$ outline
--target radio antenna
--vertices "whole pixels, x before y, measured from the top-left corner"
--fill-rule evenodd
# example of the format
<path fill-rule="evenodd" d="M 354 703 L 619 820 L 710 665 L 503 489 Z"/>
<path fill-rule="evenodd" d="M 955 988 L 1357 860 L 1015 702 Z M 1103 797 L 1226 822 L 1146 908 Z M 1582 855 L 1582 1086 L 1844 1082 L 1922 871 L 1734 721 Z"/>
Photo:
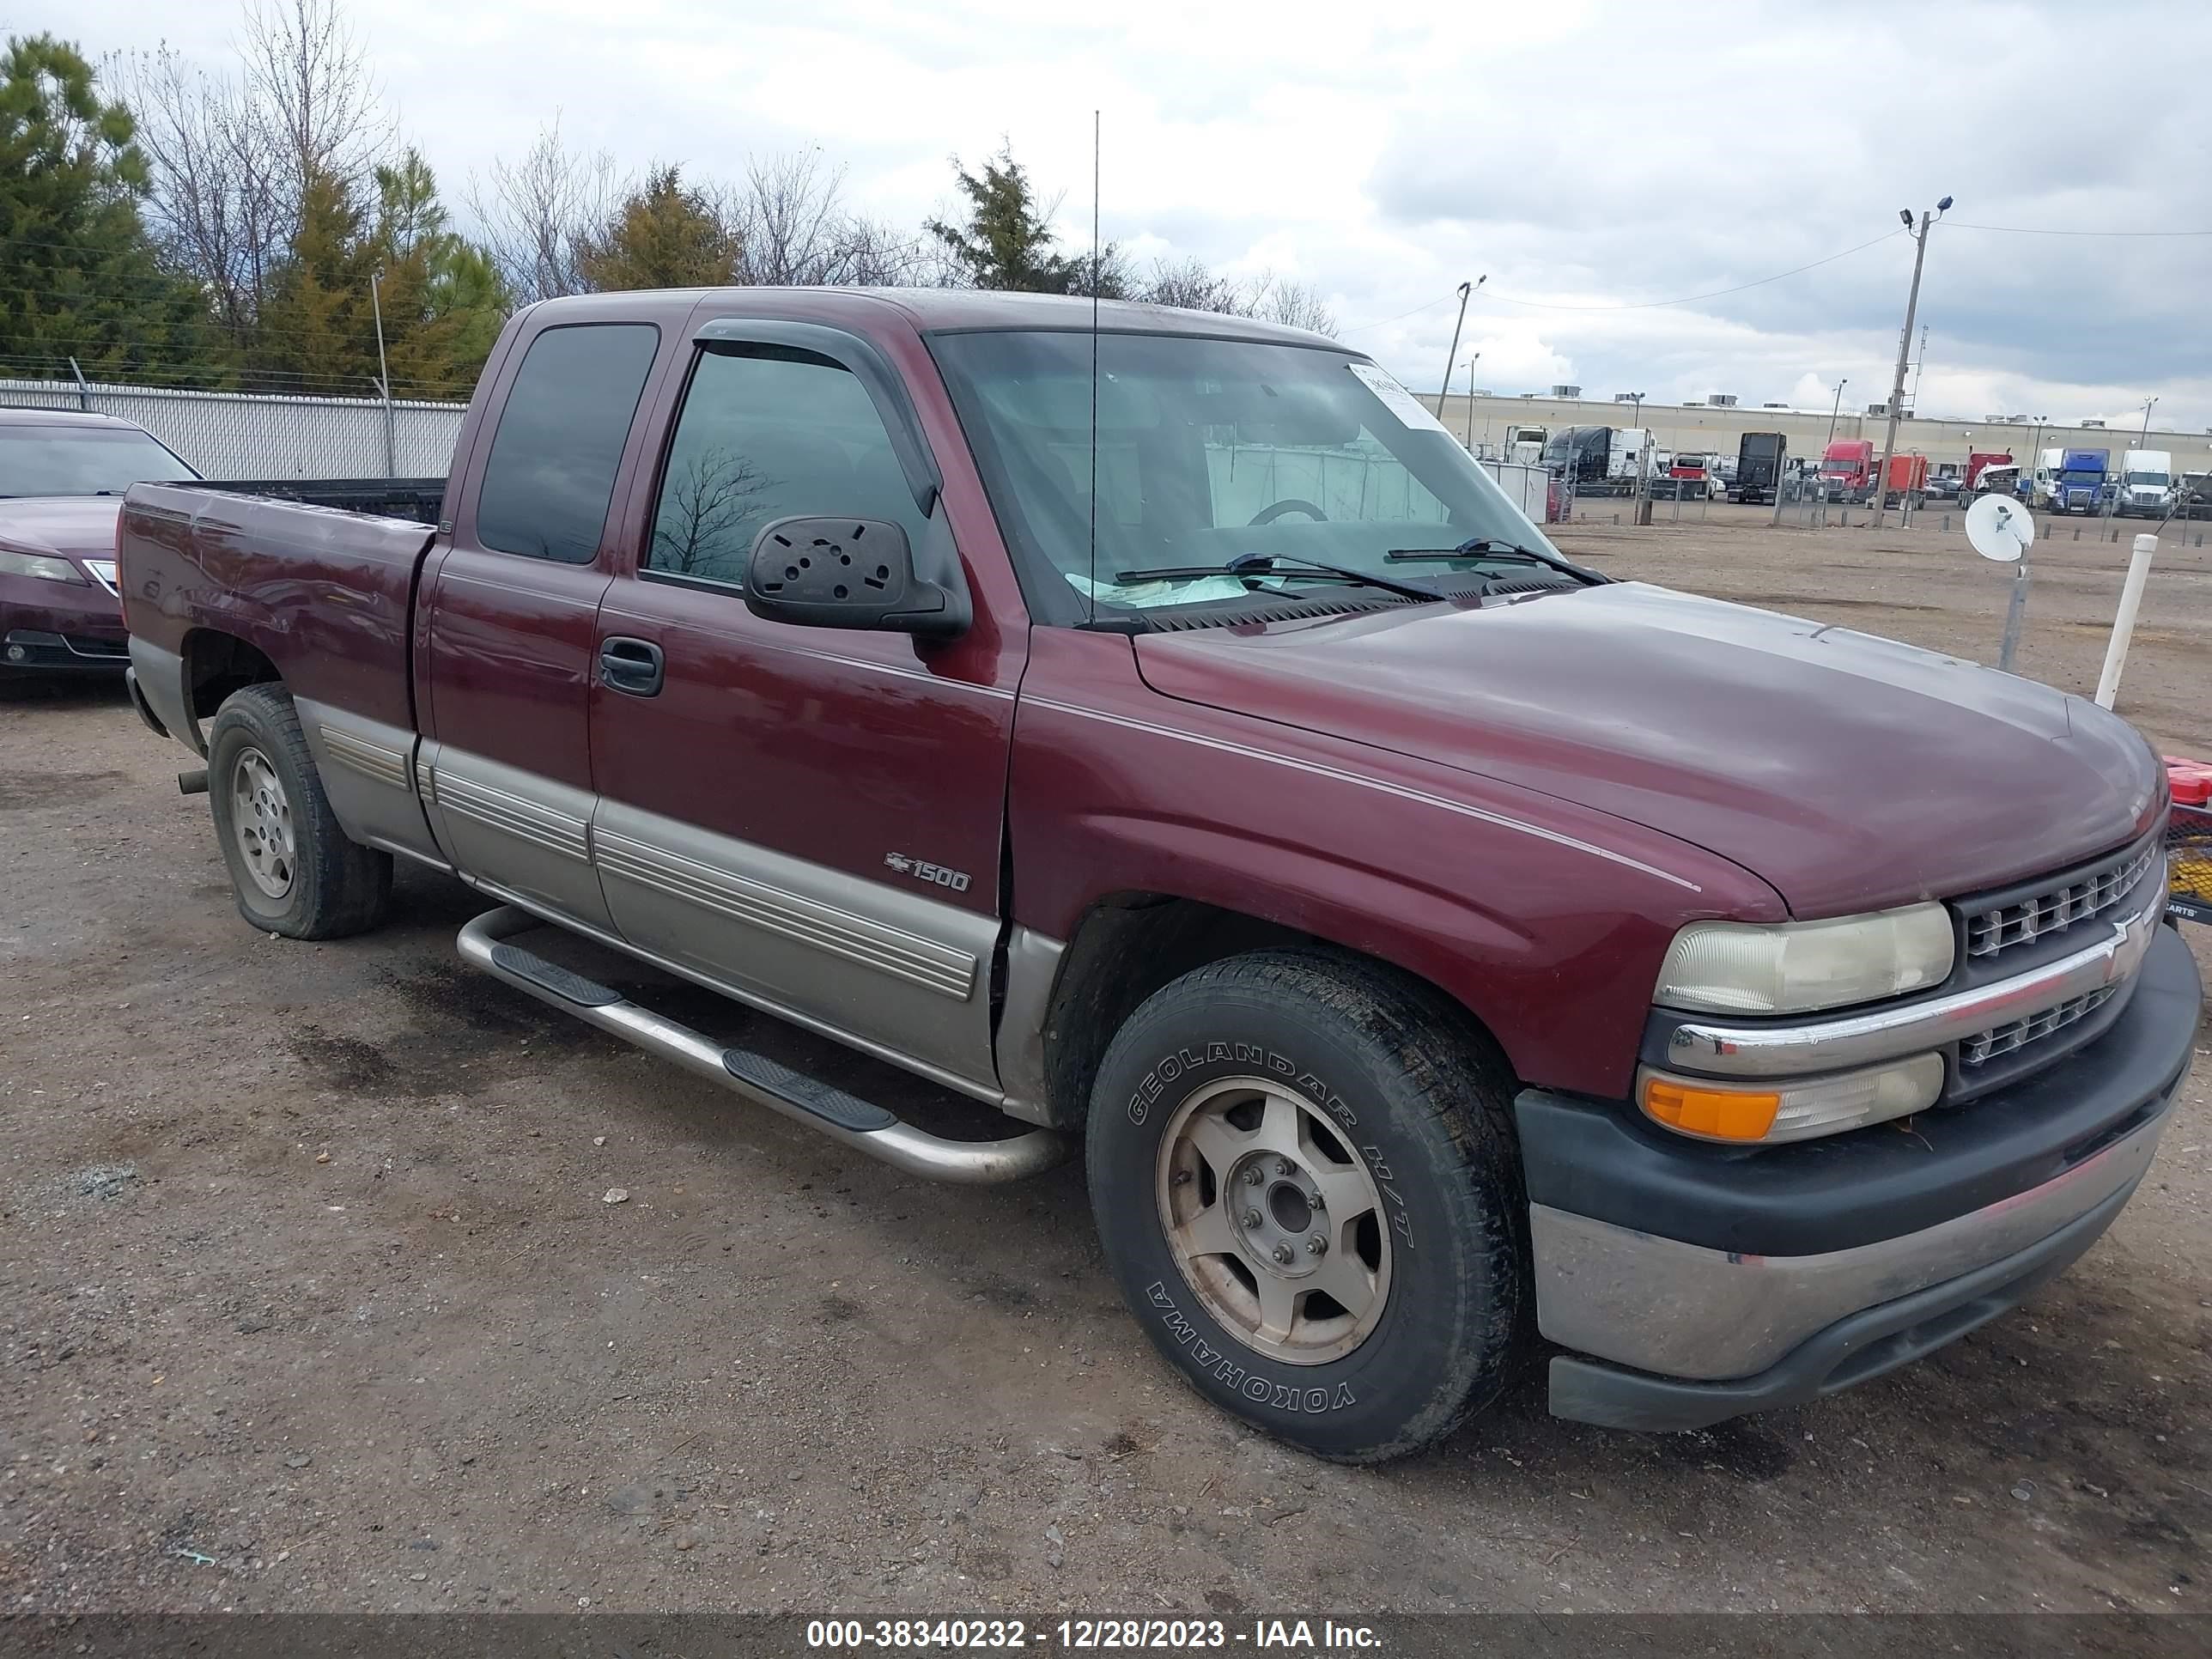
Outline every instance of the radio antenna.
<path fill-rule="evenodd" d="M 1089 533 L 1089 621 L 1095 625 L 1097 618 L 1098 435 L 1097 419 L 1099 362 L 1100 302 L 1102 272 L 1100 222 L 1101 140 L 1101 112 L 1094 108 L 1093 251 L 1090 275 L 1092 304 L 1091 351 Z"/>

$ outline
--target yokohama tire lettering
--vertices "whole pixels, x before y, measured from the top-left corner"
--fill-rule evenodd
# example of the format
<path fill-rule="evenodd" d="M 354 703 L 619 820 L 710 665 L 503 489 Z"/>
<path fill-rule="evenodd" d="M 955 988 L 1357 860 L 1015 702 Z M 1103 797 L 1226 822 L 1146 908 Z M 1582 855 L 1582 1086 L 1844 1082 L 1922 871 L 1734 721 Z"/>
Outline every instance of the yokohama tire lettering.
<path fill-rule="evenodd" d="M 1333 1392 L 1322 1387 L 1296 1388 L 1253 1375 L 1231 1356 L 1205 1341 L 1189 1320 L 1182 1315 L 1164 1282 L 1155 1280 L 1147 1289 L 1147 1302 L 1164 1315 L 1163 1323 L 1178 1344 L 1188 1349 L 1197 1368 L 1251 1402 L 1282 1411 L 1316 1415 L 1356 1405 L 1357 1398 L 1347 1384 L 1338 1384 Z"/>

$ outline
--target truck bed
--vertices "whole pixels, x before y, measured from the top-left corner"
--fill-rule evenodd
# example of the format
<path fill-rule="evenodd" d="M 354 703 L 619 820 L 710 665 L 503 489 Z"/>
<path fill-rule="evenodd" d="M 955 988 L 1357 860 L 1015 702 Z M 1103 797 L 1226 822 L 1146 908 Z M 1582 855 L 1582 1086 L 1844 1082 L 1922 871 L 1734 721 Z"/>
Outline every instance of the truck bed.
<path fill-rule="evenodd" d="M 195 487 L 206 490 L 324 507 L 348 512 L 434 525 L 441 520 L 447 480 L 442 477 L 412 478 L 308 479 L 203 481 Z"/>
<path fill-rule="evenodd" d="M 409 650 L 410 605 L 420 562 L 430 545 L 445 481 L 375 479 L 136 485 L 125 498 L 118 532 L 118 579 L 135 653 L 171 653 L 193 665 L 187 682 L 208 680 L 195 649 L 214 635 L 240 641 L 273 665 L 296 698 L 343 707 L 367 718 L 404 728 L 413 724 Z"/>

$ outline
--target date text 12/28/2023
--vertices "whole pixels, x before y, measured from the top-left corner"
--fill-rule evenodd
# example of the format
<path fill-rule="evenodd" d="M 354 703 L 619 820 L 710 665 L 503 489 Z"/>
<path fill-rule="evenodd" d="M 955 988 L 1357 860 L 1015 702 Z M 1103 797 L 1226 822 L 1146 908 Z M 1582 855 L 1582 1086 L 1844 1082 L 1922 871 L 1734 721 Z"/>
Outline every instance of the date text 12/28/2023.
<path fill-rule="evenodd" d="M 1375 1649 L 1382 1638 L 1371 1626 L 1303 1619 L 1255 1619 L 1248 1629 L 1236 1629 L 1218 1619 L 1067 1619 L 1041 1626 L 1014 1619 L 811 1620 L 806 1628 L 807 1645 L 813 1649 L 1000 1649 L 1056 1647 L 1075 1650 L 1185 1650 L 1243 1646 L 1264 1650 L 1347 1651 Z"/>

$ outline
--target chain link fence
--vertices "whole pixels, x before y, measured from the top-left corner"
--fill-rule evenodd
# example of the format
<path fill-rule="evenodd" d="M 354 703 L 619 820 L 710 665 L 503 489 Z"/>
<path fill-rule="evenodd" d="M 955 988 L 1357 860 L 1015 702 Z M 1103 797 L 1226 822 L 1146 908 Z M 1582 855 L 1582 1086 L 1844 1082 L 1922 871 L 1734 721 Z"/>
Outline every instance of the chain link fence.
<path fill-rule="evenodd" d="M 119 416 L 143 427 L 210 479 L 295 479 L 441 477 L 447 473 L 466 404 L 195 391 L 94 382 L 0 380 L 0 405 L 80 410 Z"/>

